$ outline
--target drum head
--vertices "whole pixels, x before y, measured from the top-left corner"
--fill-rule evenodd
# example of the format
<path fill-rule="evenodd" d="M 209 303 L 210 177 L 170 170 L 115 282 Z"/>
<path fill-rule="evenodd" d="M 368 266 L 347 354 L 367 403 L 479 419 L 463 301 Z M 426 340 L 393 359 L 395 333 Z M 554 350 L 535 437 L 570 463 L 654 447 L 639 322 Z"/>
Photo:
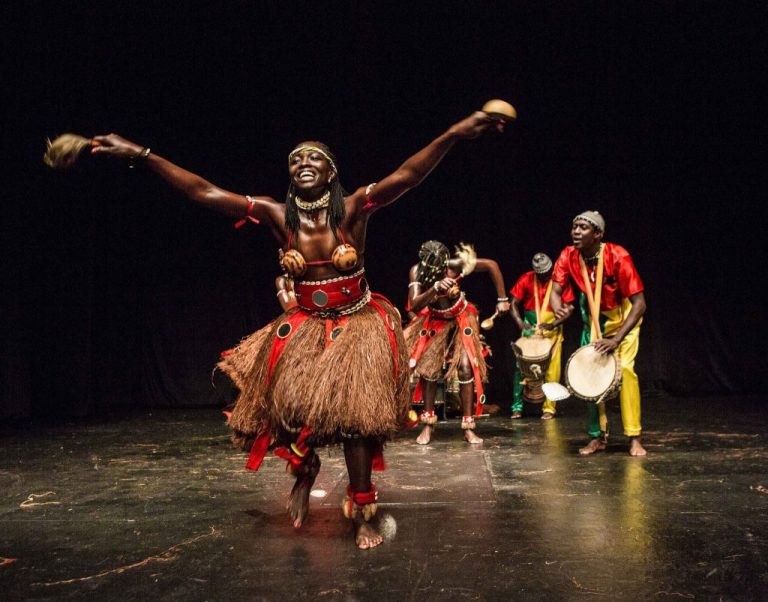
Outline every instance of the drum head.
<path fill-rule="evenodd" d="M 554 401 L 560 401 L 570 397 L 571 393 L 568 389 L 559 383 L 554 381 L 552 382 L 547 382 L 542 384 L 542 389 L 547 399 Z"/>
<path fill-rule="evenodd" d="M 546 337 L 533 335 L 535 336 L 521 337 L 514 343 L 521 351 L 523 357 L 530 358 L 540 358 L 549 354 L 553 345 L 554 340 Z"/>
<path fill-rule="evenodd" d="M 613 354 L 602 355 L 596 351 L 593 345 L 588 345 L 576 350 L 569 360 L 566 369 L 566 383 L 573 393 L 579 397 L 592 400 L 597 399 L 615 383 L 617 376 L 617 357 Z"/>

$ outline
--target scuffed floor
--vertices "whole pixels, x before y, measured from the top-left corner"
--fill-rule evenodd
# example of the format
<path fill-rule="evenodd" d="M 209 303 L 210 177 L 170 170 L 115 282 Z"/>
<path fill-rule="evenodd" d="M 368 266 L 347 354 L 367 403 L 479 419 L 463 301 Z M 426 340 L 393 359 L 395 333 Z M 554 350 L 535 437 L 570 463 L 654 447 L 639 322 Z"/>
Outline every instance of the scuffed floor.
<path fill-rule="evenodd" d="M 314 488 L 310 518 L 299 532 L 294 531 L 282 507 L 291 484 L 282 461 L 271 456 L 257 474 L 244 470 L 245 456 L 232 448 L 218 410 L 156 411 L 50 427 L 3 430 L 0 463 L 0 600 L 165 599 L 192 600 L 762 600 L 768 596 L 768 399 L 644 399 L 646 459 L 628 456 L 624 436 L 613 436 L 607 452 L 580 458 L 585 414 L 580 401 L 563 401 L 559 418 L 543 422 L 535 415 L 514 422 L 504 416 L 480 419 L 477 433 L 486 441 L 475 448 L 464 443 L 456 419 L 440 424 L 429 447 L 415 445 L 416 431 L 407 432 L 386 448 L 389 471 L 374 476 L 381 493 L 379 519 L 387 542 L 372 551 L 358 551 L 338 507 L 346 484 L 343 456 L 338 449 L 322 451 L 323 467 Z M 612 431 L 620 433 L 619 414 L 610 413 Z"/>

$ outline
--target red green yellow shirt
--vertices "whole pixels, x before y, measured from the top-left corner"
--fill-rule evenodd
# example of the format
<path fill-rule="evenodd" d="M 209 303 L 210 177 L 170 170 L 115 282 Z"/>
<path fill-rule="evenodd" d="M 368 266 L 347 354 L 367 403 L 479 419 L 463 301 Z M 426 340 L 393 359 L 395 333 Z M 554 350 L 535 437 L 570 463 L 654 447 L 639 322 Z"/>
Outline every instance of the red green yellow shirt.
<path fill-rule="evenodd" d="M 619 306 L 624 298 L 628 298 L 644 290 L 642 281 L 627 250 L 617 244 L 606 242 L 603 249 L 604 267 L 600 311 L 605 311 L 613 309 Z M 579 252 L 574 246 L 568 246 L 563 250 L 555 263 L 552 279 L 563 287 L 569 283 L 574 283 L 581 291 L 586 292 L 579 262 Z M 595 267 L 587 266 L 588 273 L 591 278 L 595 277 Z M 594 282 L 589 282 L 593 292 L 595 287 Z"/>
<path fill-rule="evenodd" d="M 532 311 L 536 311 L 536 303 L 534 295 L 534 280 L 536 276 L 535 272 L 531 270 L 520 276 L 514 285 L 510 290 L 510 295 L 518 299 L 523 310 Z M 563 287 L 563 293 L 562 297 L 563 303 L 572 303 L 574 300 L 574 295 L 570 284 Z M 539 280 L 538 292 L 540 308 L 544 306 L 544 298 L 547 288 L 548 282 L 542 283 Z M 546 304 L 550 307 L 552 305 Z"/>

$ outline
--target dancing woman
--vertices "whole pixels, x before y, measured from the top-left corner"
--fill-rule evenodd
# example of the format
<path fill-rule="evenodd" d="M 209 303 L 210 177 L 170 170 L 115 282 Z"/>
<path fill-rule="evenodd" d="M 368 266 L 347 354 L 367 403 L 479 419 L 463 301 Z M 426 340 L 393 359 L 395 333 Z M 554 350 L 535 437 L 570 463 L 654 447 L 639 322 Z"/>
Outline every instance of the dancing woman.
<path fill-rule="evenodd" d="M 363 271 L 369 217 L 421 183 L 459 139 L 472 139 L 491 129 L 503 131 L 504 121 L 479 110 L 448 129 L 385 178 L 346 194 L 340 182 L 338 162 L 327 146 L 317 141 L 304 141 L 295 146 L 288 155 L 290 183 L 285 203 L 268 196 L 248 196 L 227 191 L 135 143 L 113 134 L 92 138 L 92 155 L 119 158 L 144 166 L 190 200 L 237 220 L 256 219 L 270 230 L 282 249 L 281 268 L 292 278 L 297 304 L 265 327 L 243 339 L 218 365 L 239 388 L 239 396 L 229 420 L 235 443 L 250 451 L 247 467 L 257 470 L 269 447 L 286 459 L 296 480 L 287 507 L 296 529 L 302 525 L 308 512 L 310 491 L 320 467 L 316 446 L 342 442 L 350 481 L 343 507 L 346 516 L 353 520 L 356 545 L 363 550 L 379 545 L 383 538 L 369 521 L 375 513 L 377 493 L 370 477 L 375 460 L 380 460 L 381 445 L 403 426 L 409 409 L 407 355 L 397 310 L 385 299 L 370 292 Z"/>

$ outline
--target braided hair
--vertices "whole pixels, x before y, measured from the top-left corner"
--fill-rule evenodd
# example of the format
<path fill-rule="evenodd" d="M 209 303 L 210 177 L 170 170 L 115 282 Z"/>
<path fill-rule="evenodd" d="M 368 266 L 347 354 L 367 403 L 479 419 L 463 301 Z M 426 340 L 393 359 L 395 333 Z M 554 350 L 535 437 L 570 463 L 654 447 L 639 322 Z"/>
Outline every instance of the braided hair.
<path fill-rule="evenodd" d="M 417 270 L 417 278 L 423 289 L 434 285 L 435 282 L 443 277 L 448 266 L 448 262 L 450 258 L 450 253 L 448 247 L 444 244 L 435 240 L 431 240 L 422 244 L 419 251 L 419 262 Z"/>
<path fill-rule="evenodd" d="M 345 218 L 345 210 L 344 197 L 348 194 L 341 184 L 337 166 L 338 164 L 335 157 L 327 145 L 320 142 L 312 142 L 330 158 L 332 163 L 335 168 L 336 174 L 329 186 L 330 192 L 329 204 L 326 216 L 326 221 L 335 237 Z M 296 201 L 297 191 L 292 181 L 289 186 L 286 198 L 285 226 L 287 231 L 296 233 L 300 223 Z"/>

